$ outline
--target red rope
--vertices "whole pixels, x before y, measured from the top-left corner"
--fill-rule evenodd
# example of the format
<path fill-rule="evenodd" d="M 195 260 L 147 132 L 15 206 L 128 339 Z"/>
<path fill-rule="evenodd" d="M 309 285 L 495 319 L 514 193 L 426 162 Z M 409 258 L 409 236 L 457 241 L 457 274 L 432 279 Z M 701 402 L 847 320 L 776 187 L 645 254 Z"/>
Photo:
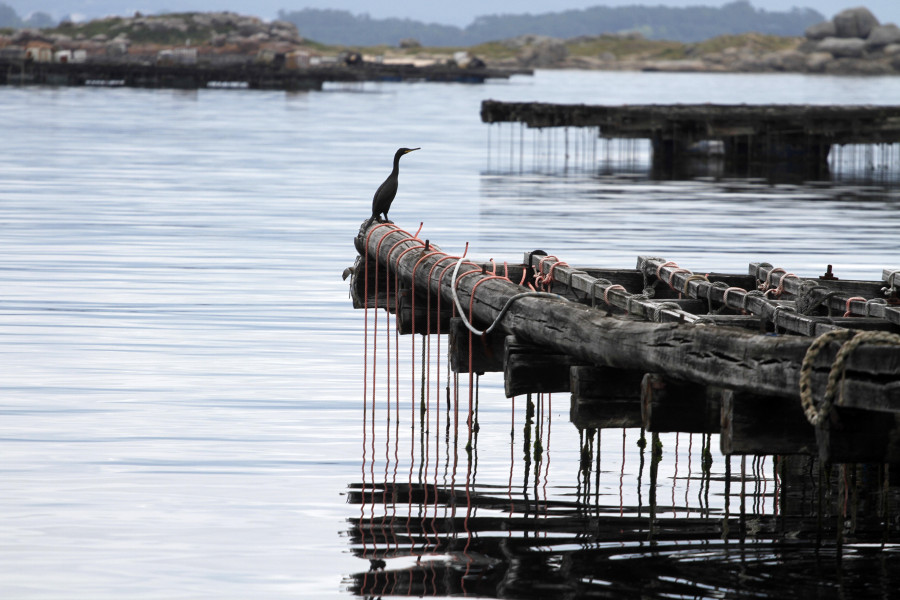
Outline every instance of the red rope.
<path fill-rule="evenodd" d="M 660 265 L 659 265 L 656 271 L 656 275 L 658 279 L 662 279 L 661 274 L 661 270 L 666 267 L 673 266 L 677 268 L 677 264 L 673 261 L 668 261 L 664 263 Z"/>
<path fill-rule="evenodd" d="M 415 387 L 415 338 L 413 334 L 411 341 L 411 353 L 412 363 L 411 374 L 412 388 L 411 401 L 414 407 Z M 395 261 L 395 271 L 399 271 L 399 263 L 403 256 L 410 251 L 424 247 L 424 244 L 418 244 L 403 250 L 398 256 Z M 414 312 L 413 314 L 413 327 L 414 325 Z"/>
<path fill-rule="evenodd" d="M 866 298 L 858 296 L 856 297 L 852 297 L 847 299 L 845 308 L 845 312 L 843 317 L 848 317 L 852 316 L 852 312 L 850 308 L 850 303 L 854 301 L 859 301 L 866 302 Z"/>
<path fill-rule="evenodd" d="M 625 288 L 621 285 L 615 284 L 606 288 L 604 292 L 604 300 L 607 305 L 612 305 L 611 304 L 608 298 L 608 295 L 611 290 L 619 290 L 625 292 Z"/>

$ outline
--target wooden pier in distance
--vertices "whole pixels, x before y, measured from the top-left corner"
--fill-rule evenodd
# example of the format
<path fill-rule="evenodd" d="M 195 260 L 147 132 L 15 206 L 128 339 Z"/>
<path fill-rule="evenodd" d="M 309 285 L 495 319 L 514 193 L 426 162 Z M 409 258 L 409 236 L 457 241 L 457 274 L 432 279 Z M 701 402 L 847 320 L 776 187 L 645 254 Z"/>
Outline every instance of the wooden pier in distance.
<path fill-rule="evenodd" d="M 751 264 L 748 273 L 694 272 L 661 258 L 639 256 L 636 269 L 573 268 L 556 257 L 537 251 L 527 253 L 522 262 L 505 267 L 453 256 L 389 223 L 373 223 L 355 239 L 359 256 L 352 271 L 351 290 L 354 306 L 384 309 L 395 314 L 399 333 L 447 334 L 452 369 L 461 372 L 503 371 L 507 397 L 529 393 L 570 392 L 572 421 L 581 428 L 642 426 L 649 431 L 718 432 L 724 454 L 816 454 L 827 462 L 900 462 L 900 269 L 885 268 L 879 281 L 838 280 L 832 273 L 806 279 L 764 263 Z"/>
<path fill-rule="evenodd" d="M 448 65 L 416 66 L 409 64 L 392 64 L 372 63 L 323 65 L 292 69 L 270 64 L 248 61 L 231 64 L 214 64 L 201 61 L 196 64 L 160 64 L 130 60 L 109 60 L 78 63 L 47 63 L 19 60 L 0 59 L 0 85 L 106 86 L 193 89 L 210 87 L 290 90 L 319 90 L 327 82 L 408 81 L 483 83 L 488 78 L 508 78 L 514 74 L 530 74 L 530 71 L 493 69 L 485 67 L 469 68 Z"/>
<path fill-rule="evenodd" d="M 690 149 L 699 142 L 722 141 L 725 163 L 736 167 L 788 163 L 812 175 L 826 173 L 829 150 L 836 144 L 887 144 L 900 142 L 900 106 L 768 105 L 733 105 L 699 104 L 601 106 L 484 100 L 481 109 L 481 120 L 486 123 L 519 122 L 531 128 L 567 127 L 596 127 L 603 138 L 638 138 L 651 140 L 654 165 L 665 167 L 691 156 Z"/>

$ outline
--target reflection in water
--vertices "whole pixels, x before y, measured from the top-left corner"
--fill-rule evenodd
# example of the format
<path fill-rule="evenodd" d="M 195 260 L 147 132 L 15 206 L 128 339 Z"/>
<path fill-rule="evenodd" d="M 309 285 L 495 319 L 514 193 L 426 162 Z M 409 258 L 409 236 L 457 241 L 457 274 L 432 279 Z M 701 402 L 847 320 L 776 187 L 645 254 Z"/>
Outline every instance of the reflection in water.
<path fill-rule="evenodd" d="M 344 579 L 347 590 L 359 596 L 472 596 L 498 598 L 595 597 L 782 597 L 790 593 L 827 597 L 891 597 L 900 586 L 900 544 L 896 543 L 900 495 L 891 485 L 890 468 L 880 465 L 825 465 L 808 456 L 719 456 L 717 434 L 652 434 L 636 429 L 577 430 L 577 451 L 556 449 L 553 430 L 568 440 L 573 424 L 552 422 L 553 404 L 568 400 L 542 393 L 506 400 L 495 387 L 485 399 L 477 377 L 467 386 L 445 366 L 441 374 L 437 337 L 404 336 L 411 348 L 408 365 L 400 362 L 400 337 L 388 330 L 387 339 L 393 337 L 386 391 L 377 395 L 373 355 L 363 412 L 361 481 L 348 484 L 347 501 L 359 505 L 359 515 L 348 521 L 347 539 L 353 555 L 368 561 L 368 568 Z M 479 435 L 495 440 L 508 436 L 508 442 L 488 444 L 491 453 L 508 443 L 508 450 L 491 457 L 488 473 L 479 472 Z M 479 419 L 480 403 L 510 403 L 509 411 L 493 415 L 491 431 Z M 404 378 L 412 387 L 412 398 L 398 387 Z M 493 468 L 508 461 L 508 470 Z"/>
<path fill-rule="evenodd" d="M 659 180 L 682 180 L 703 177 L 758 178 L 771 183 L 800 183 L 812 179 L 846 183 L 888 184 L 900 181 L 900 143 L 851 144 L 832 145 L 826 167 L 810 168 L 784 159 L 774 160 L 761 156 L 758 161 L 731 162 L 722 152 L 722 141 L 702 141 L 688 148 L 686 154 L 677 160 L 656 161 L 649 139 L 603 138 L 598 127 L 527 128 L 523 123 L 495 123 L 488 126 L 487 153 L 487 174 L 555 174 L 590 173 L 603 176 L 618 173 L 633 173 Z"/>

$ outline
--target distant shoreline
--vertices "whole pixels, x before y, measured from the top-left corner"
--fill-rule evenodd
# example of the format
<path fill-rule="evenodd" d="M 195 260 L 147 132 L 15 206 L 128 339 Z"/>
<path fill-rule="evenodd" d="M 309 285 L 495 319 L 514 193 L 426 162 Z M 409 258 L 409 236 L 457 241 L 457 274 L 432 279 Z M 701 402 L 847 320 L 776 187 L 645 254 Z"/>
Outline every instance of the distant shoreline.
<path fill-rule="evenodd" d="M 751 33 L 718 36 L 698 43 L 647 39 L 638 32 L 578 37 L 566 40 L 540 35 L 527 35 L 466 47 L 424 47 L 415 40 L 406 40 L 398 46 L 328 46 L 302 38 L 294 24 L 286 21 L 265 22 L 258 18 L 226 13 L 187 13 L 156 16 L 112 17 L 84 24 L 69 23 L 47 30 L 24 29 L 0 35 L 0 59 L 45 62 L 125 61 L 145 65 L 175 60 L 235 65 L 263 63 L 295 69 L 348 63 L 353 60 L 380 64 L 504 69 L 570 69 L 623 71 L 764 73 L 781 72 L 839 75 L 900 75 L 900 28 L 893 24 L 881 25 L 865 7 L 843 11 L 830 20 L 809 27 L 801 38 Z"/>

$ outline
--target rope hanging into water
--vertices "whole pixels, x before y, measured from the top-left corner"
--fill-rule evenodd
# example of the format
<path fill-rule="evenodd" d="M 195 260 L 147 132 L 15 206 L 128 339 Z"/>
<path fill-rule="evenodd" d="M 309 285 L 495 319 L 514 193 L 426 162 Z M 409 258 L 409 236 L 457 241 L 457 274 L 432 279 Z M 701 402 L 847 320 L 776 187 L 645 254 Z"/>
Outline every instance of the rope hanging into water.
<path fill-rule="evenodd" d="M 862 342 L 883 345 L 900 345 L 900 335 L 881 331 L 864 331 L 858 332 L 846 329 L 836 329 L 819 336 L 809 347 L 801 364 L 800 379 L 800 397 L 805 416 L 811 425 L 817 425 L 827 417 L 844 376 L 847 359 Z M 816 358 L 829 343 L 836 340 L 845 340 L 835 357 L 830 370 L 823 399 L 817 405 L 812 398 L 812 369 Z"/>
<path fill-rule="evenodd" d="M 475 335 L 481 336 L 491 333 L 508 311 L 513 303 L 518 300 L 525 297 L 537 297 L 558 299 L 565 300 L 561 295 L 545 292 L 524 292 L 513 296 L 509 298 L 490 326 L 484 330 L 479 330 L 474 327 L 466 317 L 458 296 L 457 287 L 459 278 L 474 272 L 480 272 L 476 270 L 469 271 L 458 277 L 457 276 L 460 267 L 464 259 L 461 257 L 457 262 L 454 268 L 451 283 L 451 292 L 454 303 L 458 311 L 459 315 L 467 329 Z M 473 299 L 474 297 L 474 287 L 473 289 Z"/>

